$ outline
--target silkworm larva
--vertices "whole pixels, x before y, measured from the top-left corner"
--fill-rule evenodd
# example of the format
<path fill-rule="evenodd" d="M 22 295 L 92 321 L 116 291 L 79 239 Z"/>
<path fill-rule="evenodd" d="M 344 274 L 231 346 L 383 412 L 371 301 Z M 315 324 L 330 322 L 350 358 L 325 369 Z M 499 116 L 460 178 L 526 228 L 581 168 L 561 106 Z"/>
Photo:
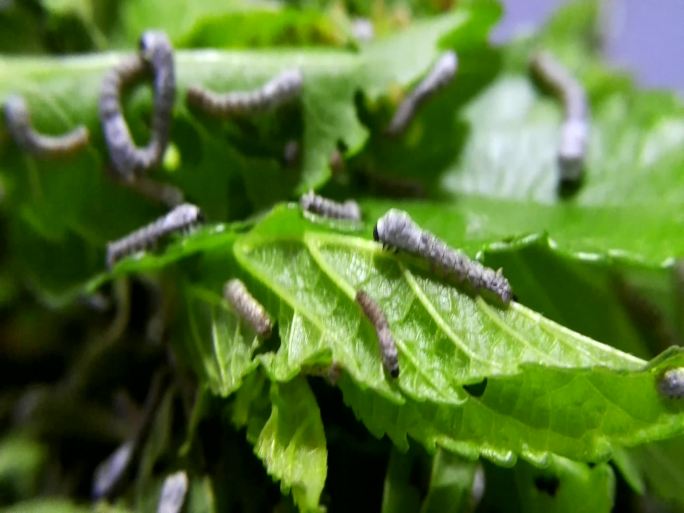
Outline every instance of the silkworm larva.
<path fill-rule="evenodd" d="M 32 127 L 29 111 L 24 98 L 18 95 L 10 95 L 5 101 L 4 107 L 6 124 L 9 132 L 19 147 L 28 152 L 37 156 L 48 158 L 67 156 L 75 153 L 85 147 L 89 142 L 89 130 L 84 126 L 80 125 L 68 133 L 58 136 L 45 135 L 38 132 Z"/>
<path fill-rule="evenodd" d="M 531 70 L 536 75 L 550 88 L 563 104 L 565 117 L 562 124 L 557 156 L 561 177 L 561 181 L 573 183 L 581 179 L 588 141 L 589 129 L 589 107 L 584 90 L 574 77 L 549 52 L 538 52 L 530 61 Z"/>
<path fill-rule="evenodd" d="M 247 289 L 243 282 L 238 279 L 231 279 L 224 285 L 224 297 L 237 313 L 243 319 L 250 325 L 260 338 L 265 339 L 269 337 L 273 326 L 273 322 L 265 309 L 251 294 Z"/>
<path fill-rule="evenodd" d="M 180 471 L 166 477 L 163 484 L 157 509 L 157 513 L 180 513 L 183 507 L 188 488 L 188 478 L 185 471 Z"/>
<path fill-rule="evenodd" d="M 374 327 L 378 338 L 379 347 L 384 368 L 389 373 L 391 377 L 395 378 L 399 376 L 399 366 L 397 349 L 386 318 L 379 305 L 363 290 L 358 290 L 356 294 L 356 300 L 366 316 Z"/>
<path fill-rule="evenodd" d="M 458 59 L 457 54 L 453 51 L 447 51 L 441 55 L 426 77 L 406 96 L 397 109 L 387 129 L 388 135 L 398 135 L 403 133 L 416 114 L 421 105 L 438 91 L 447 85 L 455 76 L 458 66 Z"/>
<path fill-rule="evenodd" d="M 486 485 L 486 480 L 482 465 L 478 464 L 473 477 L 473 481 L 471 487 L 471 491 L 472 505 L 477 506 L 480 502 L 484 496 Z"/>
<path fill-rule="evenodd" d="M 479 263 L 470 259 L 462 253 L 450 247 L 444 242 L 428 231 L 421 230 L 406 212 L 392 208 L 382 217 L 378 220 L 374 229 L 374 239 L 381 242 L 385 245 L 397 248 L 419 256 L 423 258 L 440 269 L 454 275 L 459 282 L 465 282 L 476 291 L 487 290 L 495 294 L 506 305 L 510 302 L 512 295 L 512 290 L 509 283 L 502 273 L 486 267 Z"/>
<path fill-rule="evenodd" d="M 103 80 L 99 106 L 101 121 L 105 138 L 114 168 L 123 179 L 131 181 L 139 174 L 159 164 L 168 143 L 169 128 L 175 95 L 175 72 L 171 45 L 163 32 L 149 31 L 143 34 L 140 41 L 140 55 L 126 59 L 108 73 Z M 134 142 L 124 116 L 121 101 L 123 90 L 146 76 L 149 69 L 153 72 L 154 101 L 151 136 L 147 145 L 139 148 Z"/>
<path fill-rule="evenodd" d="M 298 97 L 301 93 L 303 82 L 302 72 L 297 69 L 283 71 L 260 88 L 253 91 L 242 91 L 230 92 L 222 94 L 213 92 L 197 86 L 189 87 L 187 94 L 187 100 L 189 104 L 215 116 L 225 117 L 249 114 L 277 107 Z"/>
<path fill-rule="evenodd" d="M 664 395 L 670 398 L 679 399 L 684 397 L 684 367 L 676 367 L 668 370 L 661 375 L 658 382 L 658 390 Z"/>
<path fill-rule="evenodd" d="M 129 440 L 120 446 L 105 460 L 96 467 L 93 478 L 92 493 L 93 498 L 97 500 L 110 495 L 120 482 L 130 463 L 134 447 L 134 442 Z"/>
<path fill-rule="evenodd" d="M 107 265 L 110 269 L 118 260 L 126 256 L 153 246 L 163 237 L 172 233 L 189 229 L 201 222 L 202 216 L 200 209 L 194 205 L 186 203 L 176 207 L 162 217 L 122 238 L 107 245 Z"/>
<path fill-rule="evenodd" d="M 140 148 L 134 142 L 123 113 L 121 102 L 121 96 L 124 89 L 145 76 L 147 67 L 145 62 L 139 55 L 126 59 L 106 74 L 102 84 L 99 102 L 99 109 L 104 138 L 109 150 L 110 160 L 116 172 L 126 181 L 132 181 L 139 172 L 153 167 L 157 152 L 156 147 L 150 143 L 146 147 Z"/>
<path fill-rule="evenodd" d="M 347 200 L 341 203 L 316 195 L 312 190 L 300 197 L 300 205 L 303 210 L 317 214 L 325 217 L 337 219 L 345 219 L 357 221 L 361 221 L 361 210 L 357 202 L 353 200 Z"/>
<path fill-rule="evenodd" d="M 152 138 L 155 142 L 159 152 L 159 159 L 161 159 L 168 143 L 170 126 L 176 91 L 175 70 L 172 46 L 166 34 L 160 31 L 147 31 L 140 37 L 140 52 L 143 59 L 151 66 L 154 76 L 153 84 L 154 94 L 154 109 L 152 121 Z"/>
<path fill-rule="evenodd" d="M 356 17 L 351 20 L 351 31 L 354 38 L 361 43 L 366 43 L 372 41 L 375 37 L 375 28 L 372 21 L 367 18 Z"/>

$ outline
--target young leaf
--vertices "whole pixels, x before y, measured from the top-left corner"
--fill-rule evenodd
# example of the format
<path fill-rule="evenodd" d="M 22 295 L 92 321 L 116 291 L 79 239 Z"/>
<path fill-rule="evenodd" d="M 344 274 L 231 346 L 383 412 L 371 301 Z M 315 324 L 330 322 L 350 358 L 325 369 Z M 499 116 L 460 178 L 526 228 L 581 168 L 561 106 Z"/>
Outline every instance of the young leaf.
<path fill-rule="evenodd" d="M 301 512 L 320 511 L 319 502 L 327 472 L 327 454 L 325 436 L 318 406 L 308 385 L 303 378 L 297 378 L 288 383 L 273 384 L 271 389 L 272 411 L 270 417 L 264 426 L 255 445 L 255 453 L 264 463 L 269 474 L 281 481 L 281 489 L 286 490 L 291 489 L 294 500 Z"/>

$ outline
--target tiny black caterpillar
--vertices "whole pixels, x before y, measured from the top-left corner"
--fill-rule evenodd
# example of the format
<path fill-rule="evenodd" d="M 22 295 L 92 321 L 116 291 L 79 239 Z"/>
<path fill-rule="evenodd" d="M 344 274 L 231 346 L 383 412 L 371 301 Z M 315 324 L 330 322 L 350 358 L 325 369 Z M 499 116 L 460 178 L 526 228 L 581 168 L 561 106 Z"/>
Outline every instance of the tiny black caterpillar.
<path fill-rule="evenodd" d="M 108 243 L 106 262 L 110 269 L 119 259 L 155 245 L 161 238 L 174 232 L 186 230 L 201 222 L 202 216 L 200 209 L 194 205 L 186 203 L 174 208 L 164 216 L 149 224 L 116 241 Z"/>
<path fill-rule="evenodd" d="M 157 513 L 180 513 L 183 507 L 188 489 L 188 478 L 185 471 L 179 471 L 166 477 L 163 484 L 157 508 Z"/>
<path fill-rule="evenodd" d="M 60 157 L 73 154 L 86 146 L 89 142 L 89 130 L 84 126 L 80 125 L 70 132 L 59 136 L 52 136 L 39 133 L 32 127 L 28 107 L 23 97 L 18 95 L 11 95 L 6 99 L 4 107 L 6 123 L 8 130 L 18 146 L 32 154 L 42 157 Z"/>
<path fill-rule="evenodd" d="M 664 395 L 670 398 L 680 399 L 680 398 L 684 397 L 684 367 L 680 367 L 674 368 L 668 370 L 661 375 L 658 382 L 658 390 Z"/>
<path fill-rule="evenodd" d="M 381 354 L 383 365 L 386 371 L 394 378 L 398 377 L 400 373 L 397 348 L 391 333 L 386 317 L 378 304 L 363 290 L 358 290 L 356 294 L 356 300 L 366 316 L 374 327 L 378 338 L 379 347 Z"/>
<path fill-rule="evenodd" d="M 147 31 L 141 36 L 139 55 L 126 59 L 108 73 L 103 80 L 99 106 L 101 121 L 105 138 L 114 168 L 122 178 L 129 181 L 134 179 L 137 175 L 159 164 L 168 143 L 170 124 L 175 95 L 175 71 L 171 44 L 164 33 L 156 31 Z M 124 89 L 143 78 L 151 68 L 153 74 L 154 101 L 151 136 L 147 145 L 139 148 L 134 142 L 123 114 L 121 98 Z"/>
<path fill-rule="evenodd" d="M 392 208 L 376 222 L 373 235 L 375 240 L 381 242 L 385 245 L 397 248 L 422 257 L 444 271 L 453 273 L 460 282 L 465 282 L 476 291 L 488 290 L 495 294 L 505 305 L 509 304 L 512 298 L 512 290 L 509 283 L 502 273 L 486 267 L 479 263 L 470 259 L 462 253 L 450 247 L 444 242 L 428 231 L 421 230 L 406 212 Z"/>
<path fill-rule="evenodd" d="M 412 90 L 400 104 L 395 113 L 386 131 L 390 135 L 398 135 L 404 132 L 407 127 L 416 114 L 421 105 L 434 94 L 448 84 L 455 76 L 458 66 L 458 59 L 457 54 L 453 51 L 447 51 L 441 55 L 426 77 Z"/>
<path fill-rule="evenodd" d="M 300 95 L 303 84 L 303 74 L 297 69 L 283 71 L 260 88 L 252 91 L 238 91 L 221 94 L 210 91 L 198 86 L 193 86 L 188 89 L 187 96 L 188 104 L 198 108 L 214 116 L 227 117 L 234 115 L 244 115 L 276 107 L 292 100 Z"/>
<path fill-rule="evenodd" d="M 561 129 L 560 139 L 558 147 L 558 162 L 562 182 L 575 183 L 581 180 L 586 153 L 589 131 L 589 107 L 584 90 L 574 77 L 549 52 L 540 52 L 533 56 L 530 62 L 531 69 L 554 93 L 563 103 L 565 117 Z"/>
<path fill-rule="evenodd" d="M 361 221 L 361 210 L 357 202 L 353 200 L 347 200 L 341 203 L 316 195 L 312 190 L 300 197 L 300 205 L 303 210 L 317 214 L 325 217 L 337 219 L 345 219 L 357 221 Z"/>
<path fill-rule="evenodd" d="M 263 306 L 253 297 L 241 280 L 237 279 L 230 279 L 224 286 L 224 296 L 233 308 L 253 329 L 261 339 L 265 339 L 270 336 L 273 326 L 273 322 Z"/>

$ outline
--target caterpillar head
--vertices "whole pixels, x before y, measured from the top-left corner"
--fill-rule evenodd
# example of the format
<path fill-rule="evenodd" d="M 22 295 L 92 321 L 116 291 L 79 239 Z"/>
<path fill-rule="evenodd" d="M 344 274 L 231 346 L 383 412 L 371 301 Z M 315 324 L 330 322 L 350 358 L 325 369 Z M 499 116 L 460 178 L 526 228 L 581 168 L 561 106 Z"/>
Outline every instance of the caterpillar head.
<path fill-rule="evenodd" d="M 376 223 L 373 235 L 375 240 L 386 244 L 397 245 L 398 240 L 419 232 L 418 228 L 407 213 L 401 210 L 395 209 L 389 209 Z"/>
<path fill-rule="evenodd" d="M 149 30 L 142 34 L 139 40 L 139 50 L 141 55 L 147 62 L 151 62 L 161 55 L 167 53 L 171 53 L 171 44 L 166 34 L 163 31 Z"/>
<path fill-rule="evenodd" d="M 14 94 L 7 97 L 5 100 L 4 110 L 6 119 L 13 122 L 15 124 L 27 125 L 29 121 L 28 107 L 23 97 L 19 95 Z"/>

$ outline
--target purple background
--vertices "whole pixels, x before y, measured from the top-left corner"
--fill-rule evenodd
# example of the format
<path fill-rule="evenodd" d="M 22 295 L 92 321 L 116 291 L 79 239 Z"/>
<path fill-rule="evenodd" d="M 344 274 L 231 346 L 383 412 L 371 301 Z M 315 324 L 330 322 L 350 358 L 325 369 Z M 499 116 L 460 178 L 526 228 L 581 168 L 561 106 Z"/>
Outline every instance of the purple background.
<path fill-rule="evenodd" d="M 618 66 L 632 73 L 640 84 L 649 88 L 662 88 L 673 89 L 680 93 L 684 93 L 684 59 L 682 53 L 684 49 L 684 0 L 658 0 L 654 2 L 643 0 L 610 0 L 603 2 L 605 10 L 605 52 L 607 58 Z M 504 41 L 518 34 L 530 31 L 544 22 L 564 0 L 503 0 L 506 14 L 494 34 L 495 41 Z"/>

